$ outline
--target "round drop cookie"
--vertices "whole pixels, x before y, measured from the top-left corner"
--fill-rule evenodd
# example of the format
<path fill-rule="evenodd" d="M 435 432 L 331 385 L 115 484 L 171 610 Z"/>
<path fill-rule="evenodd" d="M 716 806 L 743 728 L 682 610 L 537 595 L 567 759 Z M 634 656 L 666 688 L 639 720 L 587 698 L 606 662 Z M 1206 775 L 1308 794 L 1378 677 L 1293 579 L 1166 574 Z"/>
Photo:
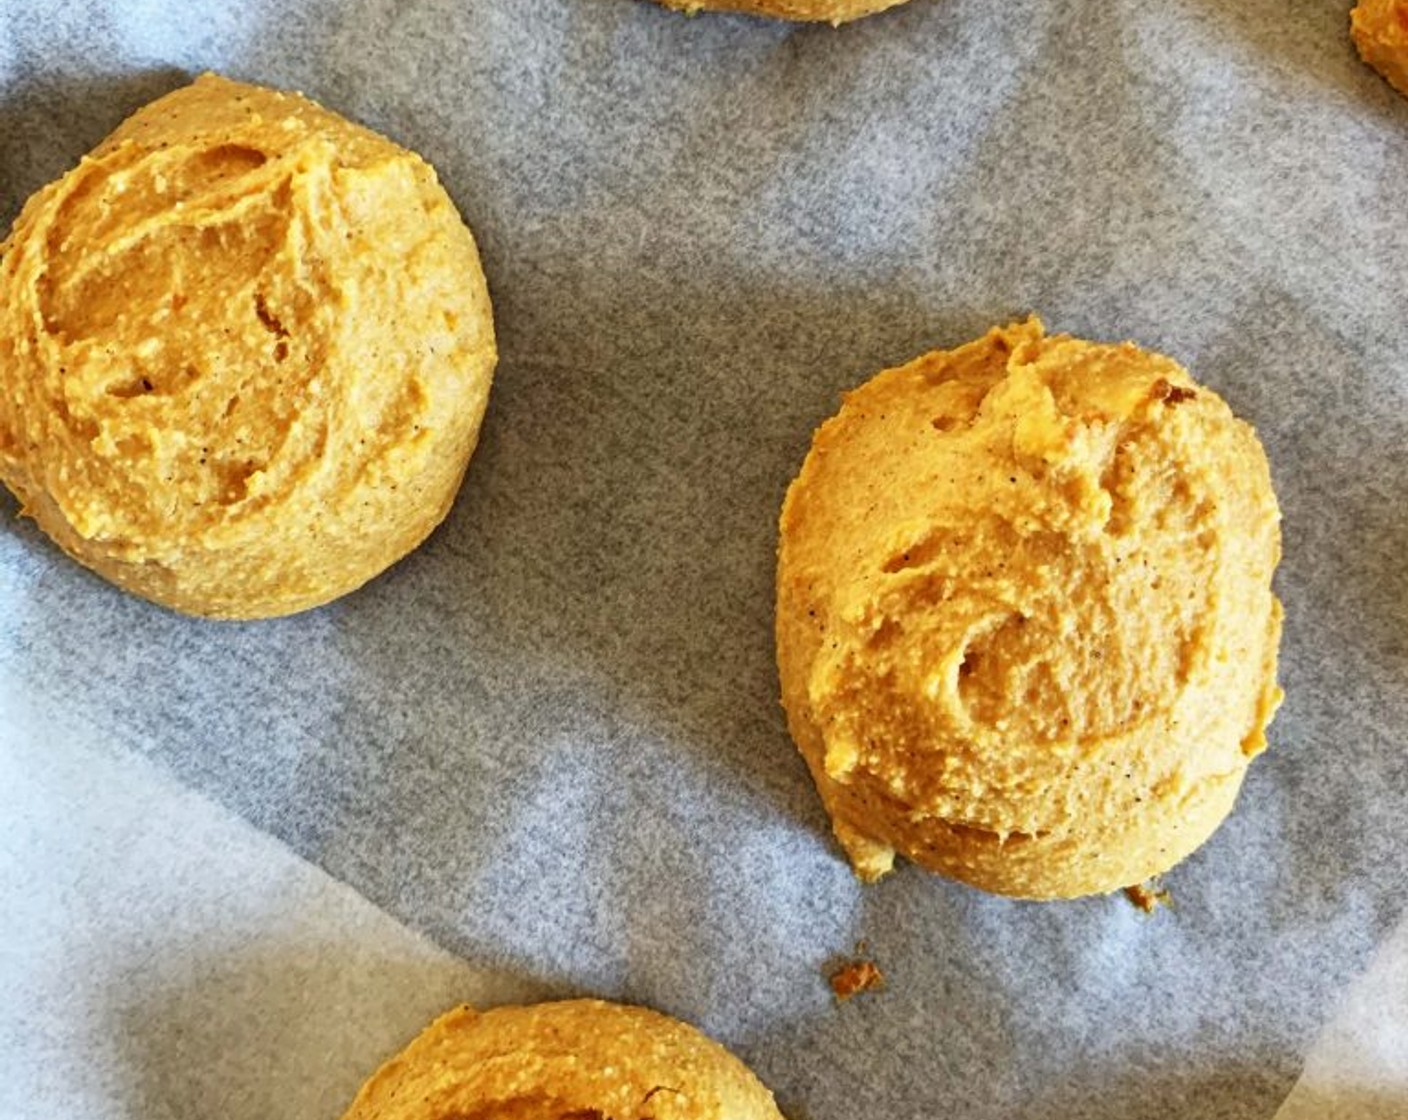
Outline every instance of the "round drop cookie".
<path fill-rule="evenodd" d="M 1351 13 L 1351 35 L 1362 60 L 1381 73 L 1399 92 L 1408 95 L 1408 0 L 1361 0 Z"/>
<path fill-rule="evenodd" d="M 1266 459 L 1253 430 L 1171 359 L 1141 349 L 1047 336 L 1035 318 L 884 372 L 845 397 L 840 413 L 821 426 L 781 511 L 776 636 L 784 709 L 840 840 L 863 879 L 889 871 L 896 851 L 930 869 L 991 891 L 1030 898 L 1068 897 L 1116 890 L 1166 870 L 1202 844 L 1229 812 L 1281 695 L 1274 679 L 1282 611 L 1270 588 L 1279 553 L 1279 514 Z"/>
<path fill-rule="evenodd" d="M 827 22 L 837 25 L 896 6 L 905 0 L 659 0 L 666 6 L 694 14 L 702 10 L 730 11 L 796 21 Z"/>
<path fill-rule="evenodd" d="M 686 1024 L 642 1008 L 593 1000 L 574 1000 L 533 1005 L 501 1007 L 481 1013 L 463 1006 L 441 1016 L 365 1084 L 342 1120 L 564 1120 L 589 1117 L 604 1120 L 782 1120 L 771 1094 L 741 1062 L 722 1047 Z"/>
<path fill-rule="evenodd" d="M 327 602 L 359 586 L 414 548 L 445 517 L 465 471 L 487 402 L 495 356 L 490 303 L 474 240 L 430 167 L 415 154 L 300 97 L 207 75 L 139 110 L 66 175 L 29 199 L 2 248 L 0 263 L 0 477 L 42 528 L 74 558 L 125 589 L 178 610 L 212 617 L 253 618 L 286 614 Z"/>

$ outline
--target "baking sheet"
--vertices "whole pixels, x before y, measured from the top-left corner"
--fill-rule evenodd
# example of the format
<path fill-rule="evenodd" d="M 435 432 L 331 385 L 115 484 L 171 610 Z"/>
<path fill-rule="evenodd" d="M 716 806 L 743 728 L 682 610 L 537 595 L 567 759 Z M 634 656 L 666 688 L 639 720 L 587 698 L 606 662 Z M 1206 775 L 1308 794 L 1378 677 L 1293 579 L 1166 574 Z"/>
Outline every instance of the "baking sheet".
<path fill-rule="evenodd" d="M 396 919 L 384 936 L 423 936 L 481 973 L 534 990 L 639 1000 L 699 1023 L 750 1061 L 795 1120 L 885 1117 L 1269 1117 L 1276 1113 L 1353 984 L 1404 921 L 1408 597 L 1405 434 L 1408 103 L 1353 58 L 1344 3 L 922 0 L 836 31 L 715 15 L 688 19 L 636 0 L 491 0 L 73 3 L 9 0 L 0 16 L 0 221 L 140 104 L 206 69 L 303 91 L 430 158 L 481 242 L 502 356 L 480 448 L 452 516 L 420 551 L 349 599 L 292 620 L 236 625 L 190 621 L 121 594 L 66 560 L 7 504 L 0 546 L 0 756 L 39 822 L 73 816 L 70 844 L 36 844 L 21 815 L 2 816 L 0 1062 L 59 1089 L 81 1039 L 60 1029 L 66 1007 L 16 979 L 71 959 L 11 902 L 73 866 L 127 868 L 122 842 L 93 821 L 84 765 L 37 780 L 42 758 L 96 749 L 116 768 L 160 776 L 139 819 L 176 828 L 188 796 L 247 823 Z M 1147 919 L 1118 897 L 1047 906 L 995 899 L 911 870 L 863 889 L 844 866 L 778 708 L 770 629 L 776 511 L 812 432 L 846 390 L 875 371 L 1035 309 L 1055 328 L 1094 338 L 1132 338 L 1176 356 L 1259 428 L 1285 513 L 1283 684 L 1289 694 L 1231 820 L 1168 880 L 1178 907 Z M 155 1085 L 174 1115 L 199 1113 L 180 1030 L 95 1055 L 111 1085 Z M 201 880 L 152 869 L 126 897 L 124 915 L 173 968 L 201 949 L 168 922 Z M 385 1048 L 390 1009 L 360 1017 L 358 987 L 344 977 L 321 996 L 339 1055 Z M 885 994 L 836 1006 L 821 971 L 863 938 L 892 981 Z M 248 1097 L 253 1064 L 227 1068 L 228 1115 L 336 1116 L 335 1095 Z M 1408 1096 L 1380 1070 L 1350 1088 L 1382 1117 L 1408 1113 Z M 89 966 L 64 981 L 88 1001 L 142 974 Z M 399 1029 L 446 987 L 403 972 Z M 260 967 L 242 981 L 276 1005 L 299 974 Z M 117 1091 L 85 1100 L 87 1116 L 150 1115 Z M 50 924 L 67 923 L 87 889 L 41 895 Z M 194 982 L 182 999 L 218 1003 L 223 987 Z M 48 1116 L 51 1108 L 17 1099 L 9 1113 Z"/>

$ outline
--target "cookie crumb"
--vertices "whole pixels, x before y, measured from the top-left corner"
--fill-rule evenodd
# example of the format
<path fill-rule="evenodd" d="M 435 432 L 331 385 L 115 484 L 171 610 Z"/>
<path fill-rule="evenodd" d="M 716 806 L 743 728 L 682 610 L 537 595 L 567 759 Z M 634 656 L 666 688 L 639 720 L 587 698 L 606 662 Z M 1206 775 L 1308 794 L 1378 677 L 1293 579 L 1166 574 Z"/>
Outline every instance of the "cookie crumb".
<path fill-rule="evenodd" d="M 863 992 L 884 990 L 885 982 L 884 974 L 873 961 L 857 959 L 853 959 L 845 962 L 830 975 L 828 979 L 831 988 L 837 999 L 843 1002 Z"/>
<path fill-rule="evenodd" d="M 1124 892 L 1129 901 L 1146 914 L 1151 914 L 1161 906 L 1172 908 L 1172 899 L 1169 891 L 1160 887 L 1155 879 L 1145 883 L 1126 887 Z"/>

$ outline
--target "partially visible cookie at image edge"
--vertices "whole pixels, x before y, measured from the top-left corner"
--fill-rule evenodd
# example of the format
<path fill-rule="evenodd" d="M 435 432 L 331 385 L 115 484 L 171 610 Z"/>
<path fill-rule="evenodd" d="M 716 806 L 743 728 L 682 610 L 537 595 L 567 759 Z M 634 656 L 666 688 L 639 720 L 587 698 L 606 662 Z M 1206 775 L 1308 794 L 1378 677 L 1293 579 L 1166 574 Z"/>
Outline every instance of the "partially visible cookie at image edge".
<path fill-rule="evenodd" d="M 481 1013 L 465 1005 L 443 1014 L 366 1082 L 342 1120 L 587 1120 L 783 1120 L 771 1094 L 740 1060 L 693 1027 L 646 1008 L 588 999 L 494 1008 Z"/>
<path fill-rule="evenodd" d="M 899 5 L 906 0 L 657 0 L 666 6 L 691 14 L 703 11 L 727 11 L 794 21 L 815 22 L 827 22 L 837 25 Z"/>
<path fill-rule="evenodd" d="M 1361 0 L 1351 13 L 1351 36 L 1363 61 L 1375 69 L 1401 93 L 1408 95 L 1408 0 Z"/>

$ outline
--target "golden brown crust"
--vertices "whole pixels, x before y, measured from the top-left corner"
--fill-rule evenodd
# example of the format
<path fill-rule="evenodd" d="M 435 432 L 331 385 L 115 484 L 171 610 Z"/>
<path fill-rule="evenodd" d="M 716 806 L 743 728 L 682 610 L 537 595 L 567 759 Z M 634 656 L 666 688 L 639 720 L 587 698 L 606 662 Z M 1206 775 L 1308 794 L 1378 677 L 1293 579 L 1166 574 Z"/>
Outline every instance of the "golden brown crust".
<path fill-rule="evenodd" d="M 285 614 L 329 601 L 366 581 L 418 544 L 447 513 L 477 436 L 495 361 L 491 309 L 474 241 L 429 167 L 418 156 L 299 97 L 207 75 L 135 113 L 67 175 L 34 195 L 17 220 L 0 260 L 0 358 L 9 391 L 0 402 L 0 477 L 44 530 L 75 558 L 126 589 L 188 613 L 245 618 Z"/>
<path fill-rule="evenodd" d="M 828 22 L 837 25 L 896 6 L 905 0 L 659 0 L 663 5 L 692 14 L 705 10 L 730 11 L 795 21 Z"/>
<path fill-rule="evenodd" d="M 1381 74 L 1400 92 L 1408 96 L 1408 0 L 1361 0 L 1351 13 L 1351 36 L 1362 59 Z"/>
<path fill-rule="evenodd" d="M 342 1120 L 777 1120 L 782 1120 L 770 1093 L 735 1056 L 691 1027 L 646 1009 L 594 1000 L 575 1000 L 533 1005 L 502 1007 L 481 1013 L 464 1006 L 442 1015 L 366 1083 Z"/>
<path fill-rule="evenodd" d="M 896 851 L 934 870 L 999 893 L 1041 898 L 1112 891 L 1164 871 L 1205 841 L 1227 813 L 1279 699 L 1274 670 L 1282 615 L 1269 585 L 1279 554 L 1279 516 L 1264 455 L 1253 432 L 1173 361 L 1135 347 L 1047 337 L 1033 319 L 882 373 L 846 397 L 840 413 L 822 426 L 782 509 L 778 571 L 777 642 L 783 701 L 791 730 L 860 876 L 873 879 L 888 870 Z"/>

